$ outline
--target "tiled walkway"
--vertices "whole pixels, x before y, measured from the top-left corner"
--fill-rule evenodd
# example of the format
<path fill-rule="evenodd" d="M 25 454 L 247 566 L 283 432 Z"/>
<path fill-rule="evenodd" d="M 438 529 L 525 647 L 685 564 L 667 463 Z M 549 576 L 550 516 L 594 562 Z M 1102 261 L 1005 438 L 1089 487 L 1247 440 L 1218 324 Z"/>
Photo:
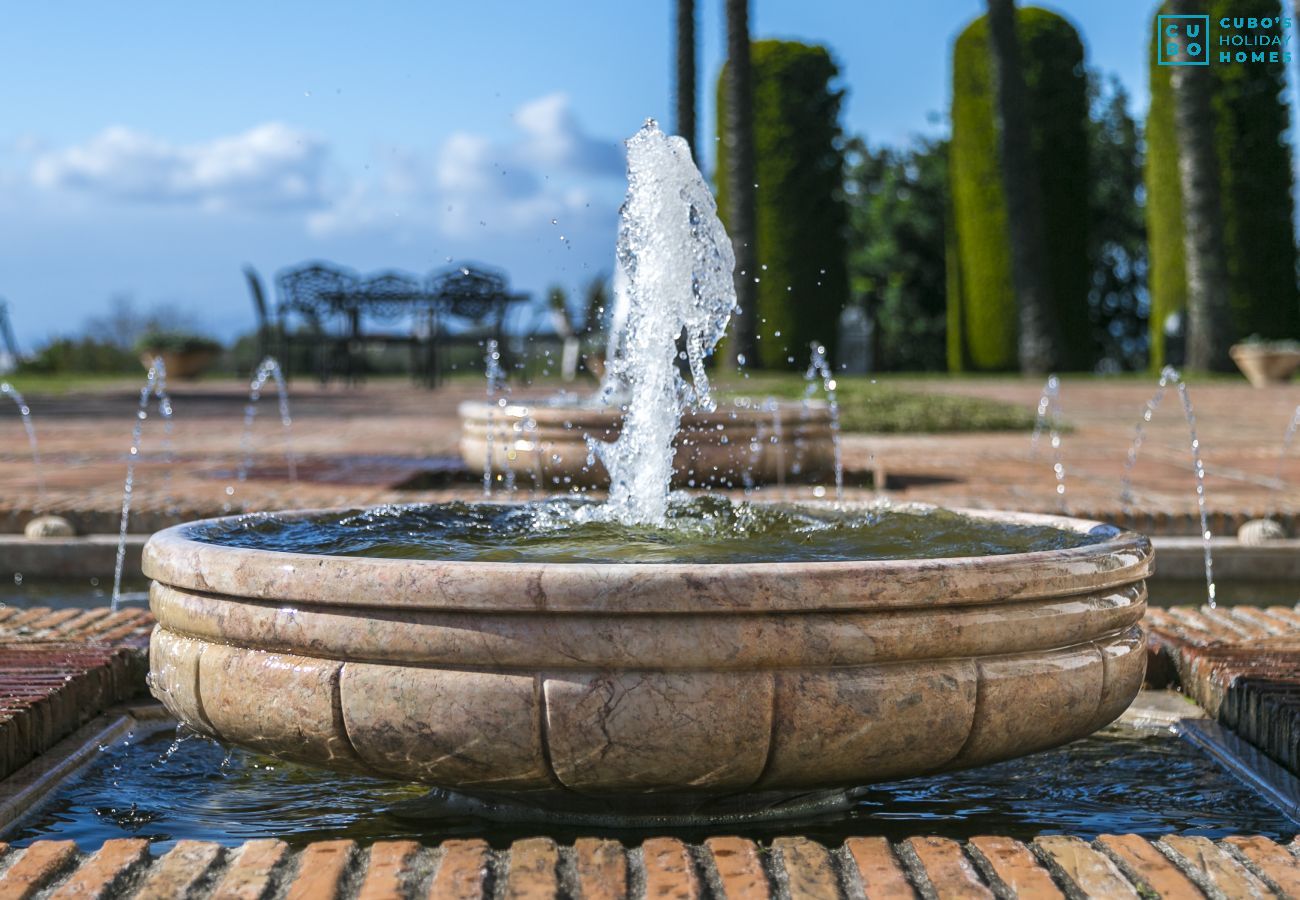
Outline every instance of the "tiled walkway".
<path fill-rule="evenodd" d="M 0 861 L 0 897 L 247 898 L 277 897 L 304 900 L 401 898 L 543 900 L 550 898 L 697 898 L 827 900 L 844 897 L 891 898 L 915 897 L 968 898 L 1163 897 L 1167 898 L 1300 896 L 1300 868 L 1294 844 L 1282 845 L 1263 838 L 1233 836 L 1220 841 L 1172 835 L 1154 842 L 1131 835 L 1106 835 L 1090 843 L 1069 836 L 1042 836 L 1027 844 L 1006 837 L 978 837 L 966 842 L 919 836 L 893 845 L 882 838 L 852 838 L 832 848 L 801 837 L 776 838 L 768 847 L 735 837 L 720 837 L 692 846 L 671 838 L 653 838 L 632 849 L 596 838 L 561 846 L 546 838 L 526 839 L 496 851 L 481 841 L 449 841 L 433 849 L 410 842 L 380 842 L 364 849 L 349 841 L 316 842 L 296 850 L 277 840 L 257 840 L 230 848 L 187 840 L 154 857 L 146 840 L 115 839 L 86 854 L 69 841 L 43 841 L 22 849 L 4 848 Z"/>
<path fill-rule="evenodd" d="M 167 474 L 161 462 L 163 432 L 155 414 L 146 424 L 144 452 L 140 458 L 133 530 L 150 531 L 163 522 L 220 512 L 224 506 L 255 509 L 358 504 L 477 495 L 479 486 L 471 480 L 436 489 L 397 490 L 428 458 L 456 456 L 459 427 L 455 408 L 461 400 L 482 396 L 481 386 L 470 381 L 431 392 L 398 382 L 376 382 L 357 389 L 321 388 L 300 380 L 293 385 L 294 450 L 302 458 L 302 480 L 296 486 L 286 481 L 282 436 L 272 396 L 265 399 L 254 429 L 253 477 L 240 484 L 234 477 L 242 458 L 240 439 L 245 398 L 240 384 L 207 382 L 176 387 L 173 450 L 178 461 Z M 850 435 L 846 441 L 849 469 L 883 471 L 887 496 L 948 504 L 1050 511 L 1059 509 L 1049 449 L 1031 456 L 1029 433 L 950 435 Z M 1300 385 L 1255 391 L 1243 382 L 1219 381 L 1191 386 L 1208 473 L 1206 481 L 1211 509 L 1236 515 L 1300 510 L 1300 445 L 1286 461 L 1279 458 L 1283 434 L 1300 397 Z M 72 513 L 85 531 L 115 531 L 138 388 L 125 384 L 88 393 L 29 398 L 47 465 L 48 507 Z M 1154 390 L 1154 381 L 1065 378 L 1061 389 L 1065 415 L 1074 430 L 1064 436 L 1065 504 L 1070 511 L 1118 517 L 1126 460 L 1135 425 Z M 1141 457 L 1133 471 L 1134 507 L 1166 517 L 1158 527 L 1187 530 L 1195 509 L 1188 435 L 1177 396 L 1170 393 L 1151 423 Z M 0 416 L 0 530 L 17 530 L 40 497 L 18 417 Z M 889 384 L 920 392 L 988 397 L 1035 409 L 1041 391 L 1037 381 L 1008 378 L 894 381 Z M 798 486 L 789 493 L 806 497 L 810 488 Z M 852 495 L 872 495 L 871 489 L 851 489 Z"/>

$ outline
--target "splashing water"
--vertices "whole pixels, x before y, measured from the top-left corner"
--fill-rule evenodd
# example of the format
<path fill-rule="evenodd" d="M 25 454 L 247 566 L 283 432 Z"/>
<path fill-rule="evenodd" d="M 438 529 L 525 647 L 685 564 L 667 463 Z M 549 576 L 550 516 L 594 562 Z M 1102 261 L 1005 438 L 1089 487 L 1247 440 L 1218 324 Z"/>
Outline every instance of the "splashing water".
<path fill-rule="evenodd" d="M 47 491 L 39 448 L 30 408 L 20 392 L 7 382 L 0 382 L 0 394 L 9 396 L 17 408 L 28 440 L 37 480 L 39 509 L 44 509 L 47 504 Z"/>
<path fill-rule="evenodd" d="M 496 409 L 504 409 L 509 400 L 504 394 L 506 378 L 501 362 L 501 355 L 497 339 L 490 339 L 486 342 L 485 355 L 486 394 L 488 402 L 485 443 L 486 449 L 483 485 L 484 497 L 491 497 L 493 480 L 493 448 L 497 426 L 496 419 Z M 513 490 L 513 472 L 507 462 L 504 476 L 508 490 Z"/>
<path fill-rule="evenodd" d="M 236 483 L 242 485 L 246 482 L 248 473 L 252 466 L 252 430 L 263 389 L 269 380 L 274 379 L 278 394 L 278 409 L 283 437 L 284 456 L 290 483 L 297 484 L 296 458 L 292 448 L 292 426 L 288 390 L 281 368 L 277 360 L 268 356 L 262 361 L 250 383 L 249 397 L 245 407 L 243 425 L 240 442 L 240 463 L 236 476 Z M 233 497 L 236 489 L 233 484 L 226 487 L 227 498 Z M 224 506 L 230 512 L 231 506 L 229 498 Z"/>
<path fill-rule="evenodd" d="M 1178 389 L 1189 431 L 1190 447 L 1194 470 L 1196 496 L 1203 549 L 1208 604 L 1212 607 L 1216 606 L 1216 586 L 1213 575 L 1212 533 L 1209 527 L 1205 483 L 1205 471 L 1201 455 L 1195 415 L 1190 396 L 1179 372 L 1173 366 L 1166 366 L 1161 372 L 1156 393 L 1147 403 L 1135 430 L 1134 439 L 1126 459 L 1122 485 L 1121 500 L 1125 514 L 1130 512 L 1132 500 L 1132 474 L 1145 438 L 1145 427 L 1152 419 L 1161 402 L 1169 384 L 1175 384 Z"/>
<path fill-rule="evenodd" d="M 1063 513 L 1066 509 L 1066 499 L 1065 468 L 1063 463 L 1061 430 L 1063 417 L 1060 396 L 1060 381 L 1058 376 L 1054 374 L 1047 379 L 1037 409 L 1034 429 L 1032 434 L 1030 456 L 1036 459 L 1043 432 L 1047 431 L 1050 445 L 1052 449 L 1052 467 L 1056 483 L 1055 486 L 1059 507 Z"/>
<path fill-rule="evenodd" d="M 834 469 L 835 499 L 840 503 L 843 499 L 844 470 L 843 465 L 839 410 L 837 395 L 837 383 L 828 361 L 826 347 L 815 340 L 811 345 L 810 363 L 805 375 L 807 383 L 803 400 L 806 410 L 819 381 L 826 397 L 829 410 Z"/>
<path fill-rule="evenodd" d="M 121 584 L 125 561 L 127 532 L 135 482 L 135 466 L 141 450 L 144 424 L 148 417 L 148 407 L 151 396 L 156 399 L 159 413 L 163 420 L 166 440 L 165 461 L 168 472 L 171 467 L 171 449 L 172 405 L 167 390 L 165 365 L 160 357 L 156 357 L 148 369 L 147 380 L 140 392 L 139 404 L 132 432 L 132 443 L 128 457 L 120 519 L 119 539 L 116 554 L 111 607 L 116 612 L 122 599 Z"/>
<path fill-rule="evenodd" d="M 598 514 L 626 524 L 661 524 L 665 521 L 674 459 L 673 442 L 686 404 L 711 412 L 714 408 L 703 361 L 716 347 L 737 304 L 732 274 L 736 263 L 730 241 L 717 215 L 716 204 L 682 137 L 666 136 L 652 119 L 627 142 L 629 187 L 620 215 L 617 258 L 626 282 L 626 325 L 619 354 L 611 363 L 611 382 L 623 397 L 624 423 L 617 441 L 595 447 L 611 476 L 610 497 Z M 694 387 L 688 386 L 677 370 L 677 340 L 683 333 Z"/>

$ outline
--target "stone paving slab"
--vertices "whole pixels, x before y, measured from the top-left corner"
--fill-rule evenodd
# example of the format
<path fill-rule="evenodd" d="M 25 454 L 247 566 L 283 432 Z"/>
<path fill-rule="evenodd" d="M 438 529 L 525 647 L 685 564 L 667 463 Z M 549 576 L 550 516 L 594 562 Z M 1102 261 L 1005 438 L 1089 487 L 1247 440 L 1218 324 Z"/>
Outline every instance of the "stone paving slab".
<path fill-rule="evenodd" d="M 565 846 L 546 838 L 529 838 L 497 850 L 481 840 L 454 840 L 429 848 L 406 840 L 362 846 L 350 840 L 321 841 L 296 848 L 271 838 L 231 847 L 186 839 L 155 855 L 143 839 L 116 839 L 94 849 L 79 849 L 71 841 L 38 841 L 23 849 L 0 844 L 0 897 L 243 898 L 328 898 L 468 900 L 545 900 L 549 898 L 727 900 L 875 898 L 1282 897 L 1300 896 L 1300 866 L 1295 847 L 1255 836 L 1232 836 L 1219 840 L 1173 834 L 1154 841 L 1133 835 L 1105 835 L 1092 842 L 1056 834 L 1024 842 L 1001 836 L 983 836 L 964 842 L 922 835 L 893 844 L 882 838 L 850 838 L 842 846 L 827 846 L 800 836 L 778 838 L 765 846 L 737 837 L 720 837 L 692 846 L 670 837 L 652 838 L 632 847 L 592 837 Z"/>

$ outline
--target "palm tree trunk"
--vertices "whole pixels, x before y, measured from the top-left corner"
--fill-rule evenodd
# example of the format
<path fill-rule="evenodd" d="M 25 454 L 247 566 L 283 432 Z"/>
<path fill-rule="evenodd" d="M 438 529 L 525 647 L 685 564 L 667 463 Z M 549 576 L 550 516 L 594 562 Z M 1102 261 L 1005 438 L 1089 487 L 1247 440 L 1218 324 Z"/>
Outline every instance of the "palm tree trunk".
<path fill-rule="evenodd" d="M 685 138 L 698 162 L 696 115 L 696 69 L 695 0 L 677 0 L 676 8 L 675 85 L 675 129 L 677 134 Z"/>
<path fill-rule="evenodd" d="M 727 180 L 727 221 L 736 261 L 735 282 L 739 310 L 733 321 L 732 339 L 726 343 L 732 365 L 756 365 L 757 301 L 754 278 L 756 267 L 756 211 L 755 188 L 756 170 L 753 125 L 752 78 L 748 17 L 748 0 L 726 0 L 728 54 L 723 152 L 728 153 Z"/>
<path fill-rule="evenodd" d="M 1022 372 L 1044 375 L 1059 361 L 1059 324 L 1053 310 L 1044 245 L 1041 188 L 1033 150 L 1025 85 L 1016 33 L 1014 0 L 988 0 L 989 41 L 998 124 L 1000 161 L 1011 245 L 1012 279 L 1018 305 L 1019 321 L 1018 357 Z"/>
<path fill-rule="evenodd" d="M 1233 368 L 1228 352 L 1232 340 L 1229 301 L 1229 286 L 1221 195 L 1220 168 L 1214 139 L 1215 123 L 1211 100 L 1212 76 L 1208 66 L 1178 66 L 1172 74 L 1179 156 L 1179 171 L 1183 205 L 1185 258 L 1188 300 L 1187 368 L 1201 370 L 1228 371 Z M 1203 5 L 1192 0 L 1175 0 L 1169 4 L 1174 15 L 1204 13 Z"/>

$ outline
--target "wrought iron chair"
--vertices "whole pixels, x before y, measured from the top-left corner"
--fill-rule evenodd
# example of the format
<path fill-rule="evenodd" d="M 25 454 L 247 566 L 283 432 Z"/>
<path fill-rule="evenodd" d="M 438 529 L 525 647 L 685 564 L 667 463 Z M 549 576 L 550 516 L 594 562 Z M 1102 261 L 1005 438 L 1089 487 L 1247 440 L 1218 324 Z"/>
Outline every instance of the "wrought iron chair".
<path fill-rule="evenodd" d="M 346 298 L 356 293 L 359 278 L 354 272 L 325 262 L 312 262 L 296 268 L 282 271 L 277 278 L 279 300 L 277 312 L 282 349 L 281 357 L 291 369 L 295 347 L 306 347 L 312 356 L 317 378 L 325 384 L 337 369 L 347 364 L 349 335 L 345 329 L 348 323 Z M 294 317 L 299 320 L 295 329 L 291 324 Z"/>
<path fill-rule="evenodd" d="M 420 280 L 414 275 L 397 271 L 385 271 L 365 278 L 359 285 L 346 311 L 349 319 L 348 378 L 353 380 L 360 375 L 364 367 L 360 365 L 367 347 L 375 344 L 386 346 L 398 345 L 410 348 L 412 376 L 418 378 L 420 351 L 430 329 L 421 327 L 430 305 Z M 376 329 L 367 324 L 367 320 L 384 324 L 404 322 L 405 328 Z"/>
<path fill-rule="evenodd" d="M 466 263 L 431 273 L 426 284 L 433 310 L 432 329 L 426 360 L 426 378 L 430 384 L 437 384 L 446 372 L 448 351 L 454 346 L 484 347 L 488 340 L 496 340 L 505 368 L 507 351 L 504 328 L 508 310 L 513 304 L 526 301 L 530 295 L 509 292 L 506 276 L 500 271 L 476 264 Z"/>

